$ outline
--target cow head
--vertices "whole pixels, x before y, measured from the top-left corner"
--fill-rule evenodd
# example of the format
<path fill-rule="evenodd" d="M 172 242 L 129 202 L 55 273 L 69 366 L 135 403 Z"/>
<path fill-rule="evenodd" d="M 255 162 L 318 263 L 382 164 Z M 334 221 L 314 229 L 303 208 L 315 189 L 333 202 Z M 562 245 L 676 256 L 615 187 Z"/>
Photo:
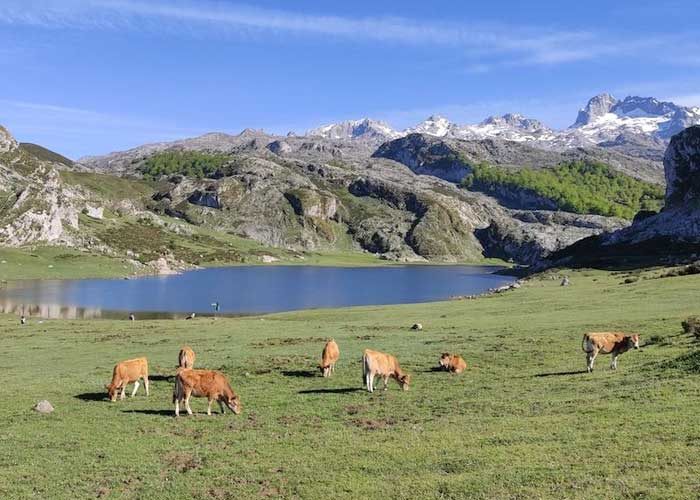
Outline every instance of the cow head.
<path fill-rule="evenodd" d="M 239 415 L 242 410 L 242 404 L 238 395 L 233 393 L 225 397 L 224 403 L 234 414 Z"/>
<path fill-rule="evenodd" d="M 629 346 L 630 345 L 636 349 L 639 349 L 639 335 L 637 334 L 633 334 L 628 337 Z"/>
<path fill-rule="evenodd" d="M 105 384 L 106 391 L 107 390 L 110 401 L 114 402 L 116 401 L 118 392 L 120 388 L 115 385 L 115 384 L 111 383 L 106 385 Z"/>
<path fill-rule="evenodd" d="M 326 365 L 326 366 L 320 364 L 319 367 L 321 373 L 323 377 L 326 377 L 330 370 L 330 365 Z"/>
<path fill-rule="evenodd" d="M 450 353 L 443 353 L 439 361 L 439 366 L 444 369 L 448 368 L 450 363 L 451 357 Z"/>
<path fill-rule="evenodd" d="M 406 391 L 409 389 L 410 379 L 411 378 L 409 374 L 402 373 L 397 377 L 397 381 L 398 381 L 402 390 Z"/>

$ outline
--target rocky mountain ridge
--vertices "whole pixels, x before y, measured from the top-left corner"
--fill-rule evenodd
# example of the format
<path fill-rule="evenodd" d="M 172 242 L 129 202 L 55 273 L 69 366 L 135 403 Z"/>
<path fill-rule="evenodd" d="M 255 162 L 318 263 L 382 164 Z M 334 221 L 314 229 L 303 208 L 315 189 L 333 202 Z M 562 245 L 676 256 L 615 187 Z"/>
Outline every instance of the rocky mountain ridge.
<path fill-rule="evenodd" d="M 0 174 L 10 175 L 22 171 L 0 206 L 0 244 L 18 246 L 40 243 L 55 244 L 131 258 L 136 255 L 155 260 L 173 255 L 184 261 L 194 263 L 226 252 L 230 236 L 258 242 L 265 246 L 293 252 L 332 250 L 367 252 L 398 261 L 477 261 L 484 257 L 497 256 L 527 264 L 587 236 L 625 226 L 627 221 L 599 216 L 510 209 L 481 193 L 468 191 L 433 175 L 418 175 L 407 166 L 387 158 L 373 157 L 365 142 L 295 137 L 271 137 L 259 131 L 248 130 L 237 136 L 210 134 L 189 140 L 150 145 L 86 162 L 92 172 L 75 172 L 19 149 L 21 156 L 0 159 Z M 172 175 L 151 186 L 141 181 L 132 181 L 114 174 L 134 175 L 149 157 L 161 151 L 206 151 L 226 149 L 228 159 L 221 172 L 202 178 Z M 217 251 L 202 250 L 203 258 L 189 250 L 192 238 L 169 240 L 182 233 L 197 234 L 202 246 L 217 245 Z M 123 183 L 111 190 L 104 185 L 115 182 Z"/>
<path fill-rule="evenodd" d="M 661 161 L 668 139 L 688 126 L 700 123 L 700 108 L 679 106 L 673 103 L 660 101 L 652 97 L 629 96 L 620 101 L 608 94 L 601 94 L 590 99 L 586 106 L 580 110 L 574 124 L 563 130 L 555 130 L 534 119 L 528 118 L 516 113 L 488 117 L 479 124 L 462 125 L 451 122 L 446 118 L 436 115 L 431 116 L 419 124 L 401 131 L 392 129 L 388 124 L 367 119 L 343 122 L 307 131 L 307 136 L 338 140 L 361 140 L 366 139 L 383 142 L 416 133 L 431 135 L 439 138 L 471 140 L 495 139 L 526 143 L 538 148 L 559 151 L 580 147 L 593 147 L 611 148 L 628 155 Z"/>

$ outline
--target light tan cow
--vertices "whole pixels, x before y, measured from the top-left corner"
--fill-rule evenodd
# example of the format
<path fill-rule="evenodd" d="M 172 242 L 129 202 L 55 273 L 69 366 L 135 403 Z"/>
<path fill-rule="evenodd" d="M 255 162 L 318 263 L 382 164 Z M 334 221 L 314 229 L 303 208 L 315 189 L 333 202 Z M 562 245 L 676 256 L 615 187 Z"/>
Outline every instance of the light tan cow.
<path fill-rule="evenodd" d="M 207 414 L 211 415 L 212 402 L 217 400 L 223 414 L 227 406 L 234 414 L 241 414 L 242 406 L 239 396 L 231 388 L 229 383 L 224 374 L 218 371 L 210 370 L 180 369 L 177 372 L 175 386 L 173 394 L 173 402 L 175 406 L 175 415 L 179 416 L 180 403 L 183 401 L 188 414 L 192 415 L 190 404 L 191 396 L 208 398 L 208 405 Z"/>
<path fill-rule="evenodd" d="M 402 390 L 408 390 L 410 382 L 410 375 L 405 373 L 400 367 L 398 361 L 394 356 L 381 352 L 365 349 L 363 356 L 363 383 L 367 388 L 369 392 L 374 392 L 374 378 L 378 376 L 382 377 L 384 385 L 384 390 L 386 390 L 389 377 L 396 379 Z"/>
<path fill-rule="evenodd" d="M 582 348 L 586 355 L 588 373 L 592 372 L 595 360 L 598 354 L 612 354 L 611 369 L 614 370 L 617 368 L 617 361 L 619 356 L 631 348 L 639 349 L 639 334 L 627 334 L 619 332 L 592 332 L 584 335 L 582 342 Z"/>
<path fill-rule="evenodd" d="M 452 373 L 459 374 L 463 372 L 467 367 L 465 360 L 459 355 L 447 353 L 443 353 L 439 361 L 439 364 L 441 368 Z"/>
<path fill-rule="evenodd" d="M 185 346 L 181 348 L 178 357 L 178 367 L 183 368 L 194 368 L 195 355 L 194 351 L 189 346 Z"/>
<path fill-rule="evenodd" d="M 329 377 L 334 371 L 336 362 L 338 361 L 340 354 L 339 348 L 334 339 L 330 339 L 325 345 L 322 354 L 322 360 L 319 367 L 323 377 Z"/>
<path fill-rule="evenodd" d="M 146 357 L 123 361 L 116 364 L 113 370 L 112 382 L 106 386 L 109 397 L 112 402 L 116 401 L 117 393 L 121 388 L 120 400 L 124 400 L 126 387 L 128 383 L 134 383 L 134 387 L 130 397 L 134 397 L 139 387 L 139 379 L 143 379 L 147 397 L 149 393 L 148 364 Z"/>

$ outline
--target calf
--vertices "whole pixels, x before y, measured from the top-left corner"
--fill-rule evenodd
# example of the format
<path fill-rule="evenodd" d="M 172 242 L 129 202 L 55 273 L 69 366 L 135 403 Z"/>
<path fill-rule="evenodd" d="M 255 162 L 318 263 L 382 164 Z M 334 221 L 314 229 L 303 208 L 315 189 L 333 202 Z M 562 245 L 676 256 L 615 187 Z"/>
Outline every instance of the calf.
<path fill-rule="evenodd" d="M 128 383 L 134 383 L 134 387 L 131 396 L 134 397 L 139 387 L 139 379 L 143 379 L 147 397 L 149 394 L 148 363 L 145 357 L 120 362 L 115 365 L 111 383 L 106 386 L 109 397 L 112 402 L 116 401 L 117 393 L 121 388 L 120 400 L 124 400 L 126 387 Z"/>
<path fill-rule="evenodd" d="M 366 349 L 363 355 L 363 383 L 367 388 L 369 392 L 374 392 L 374 378 L 378 376 L 382 377 L 384 385 L 384 390 L 386 390 L 389 377 L 396 379 L 402 390 L 408 390 L 411 376 L 402 371 L 397 360 L 394 356 L 380 352 Z"/>
<path fill-rule="evenodd" d="M 467 365 L 465 361 L 461 356 L 454 354 L 447 353 L 443 353 L 439 361 L 439 364 L 441 368 L 452 373 L 459 374 L 463 372 L 466 369 Z"/>
<path fill-rule="evenodd" d="M 181 347 L 178 357 L 178 368 L 194 368 L 195 355 L 194 351 L 188 346 Z"/>
<path fill-rule="evenodd" d="M 339 358 L 340 353 L 337 343 L 331 338 L 325 345 L 322 354 L 322 360 L 319 367 L 323 377 L 329 377 L 334 371 L 335 365 Z"/>
<path fill-rule="evenodd" d="M 597 332 L 584 334 L 582 342 L 582 348 L 586 355 L 588 373 L 592 372 L 595 360 L 598 354 L 612 354 L 611 369 L 615 370 L 617 367 L 617 359 L 623 353 L 632 348 L 639 349 L 639 334 L 626 334 L 618 332 Z"/>
<path fill-rule="evenodd" d="M 225 413 L 225 405 L 235 414 L 240 414 L 242 407 L 239 396 L 232 390 L 228 381 L 221 372 L 210 370 L 178 369 L 173 396 L 173 402 L 175 406 L 175 415 L 179 416 L 180 403 L 184 402 L 188 414 L 193 415 L 190 406 L 190 396 L 201 397 L 206 397 L 208 401 L 207 415 L 211 415 L 211 407 L 214 400 L 218 402 L 222 413 Z"/>

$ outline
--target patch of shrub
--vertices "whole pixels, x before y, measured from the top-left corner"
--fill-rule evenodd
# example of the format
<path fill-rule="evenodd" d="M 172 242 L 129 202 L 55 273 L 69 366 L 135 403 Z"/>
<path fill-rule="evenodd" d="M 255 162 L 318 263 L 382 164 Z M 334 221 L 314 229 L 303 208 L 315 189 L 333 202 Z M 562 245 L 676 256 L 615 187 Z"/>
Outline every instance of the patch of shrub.
<path fill-rule="evenodd" d="M 166 151 L 154 155 L 148 158 L 139 169 L 139 172 L 143 174 L 146 179 L 156 180 L 162 177 L 177 174 L 195 178 L 211 177 L 215 176 L 230 159 L 229 155 L 207 153 L 195 151 Z"/>
<path fill-rule="evenodd" d="M 700 316 L 691 316 L 682 321 L 682 327 L 685 334 L 693 335 L 696 339 L 700 339 Z"/>
<path fill-rule="evenodd" d="M 472 172 L 463 179 L 462 186 L 468 189 L 490 193 L 497 192 L 499 187 L 524 190 L 555 203 L 560 210 L 576 213 L 623 217 L 631 220 L 640 210 L 655 211 L 661 207 L 664 197 L 664 191 L 662 187 L 641 181 L 614 170 L 604 163 L 587 161 L 574 161 L 545 169 L 523 168 L 516 171 L 483 163 L 472 167 Z"/>

